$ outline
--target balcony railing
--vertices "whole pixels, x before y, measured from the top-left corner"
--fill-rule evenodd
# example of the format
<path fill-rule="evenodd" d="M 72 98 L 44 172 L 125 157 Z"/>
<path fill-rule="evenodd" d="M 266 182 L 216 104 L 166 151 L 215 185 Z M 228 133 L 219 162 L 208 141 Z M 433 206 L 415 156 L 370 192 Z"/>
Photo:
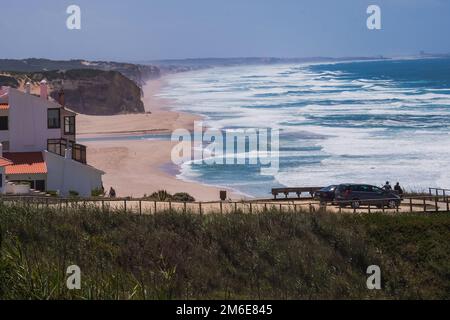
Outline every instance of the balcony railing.
<path fill-rule="evenodd" d="M 48 151 L 59 155 L 64 157 L 65 155 L 66 149 L 71 148 L 72 150 L 72 159 L 78 162 L 85 164 L 87 163 L 86 158 L 86 146 L 78 144 L 73 141 L 69 141 L 65 139 L 49 139 L 48 142 L 47 149 Z"/>

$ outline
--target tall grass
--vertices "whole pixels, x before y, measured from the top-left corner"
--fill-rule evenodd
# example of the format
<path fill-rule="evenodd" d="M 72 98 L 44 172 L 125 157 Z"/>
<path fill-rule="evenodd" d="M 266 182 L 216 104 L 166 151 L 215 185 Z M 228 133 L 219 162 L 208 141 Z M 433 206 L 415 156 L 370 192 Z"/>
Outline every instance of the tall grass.
<path fill-rule="evenodd" d="M 81 208 L 60 212 L 50 209 L 0 206 L 0 299 L 347 299 L 450 298 L 450 218 L 448 214 L 391 216 L 379 214 L 361 215 L 344 215 L 277 212 L 273 210 L 258 214 L 200 215 L 188 213 L 162 212 L 155 215 L 130 215 L 119 211 L 104 213 L 95 208 Z M 366 289 L 366 268 L 373 264 L 381 266 L 383 289 L 377 292 Z M 66 285 L 66 267 L 76 264 L 82 271 L 82 290 L 67 290 Z"/>

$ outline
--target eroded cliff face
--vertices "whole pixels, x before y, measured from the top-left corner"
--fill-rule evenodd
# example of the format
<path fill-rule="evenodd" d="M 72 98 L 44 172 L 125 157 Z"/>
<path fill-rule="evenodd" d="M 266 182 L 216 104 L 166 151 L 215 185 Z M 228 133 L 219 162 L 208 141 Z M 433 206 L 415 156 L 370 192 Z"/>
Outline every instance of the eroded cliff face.
<path fill-rule="evenodd" d="M 142 92 L 140 87 L 136 83 L 117 71 L 107 71 L 87 69 L 82 69 L 78 70 L 27 73 L 9 73 L 2 76 L 9 81 L 3 85 L 11 85 L 15 87 L 23 88 L 26 82 L 31 82 L 33 88 L 32 92 L 38 93 L 40 80 L 46 79 L 48 84 L 50 97 L 58 101 L 59 99 L 59 90 L 64 89 L 65 104 L 67 107 L 79 113 L 91 115 L 111 115 L 127 113 L 141 113 L 145 111 L 142 99 Z M 17 85 L 14 85 L 12 79 L 16 80 Z"/>
<path fill-rule="evenodd" d="M 65 94 L 65 106 L 77 112 L 90 115 L 112 115 L 124 113 L 140 113 L 145 111 L 142 99 L 142 86 L 146 81 L 160 76 L 160 70 L 156 66 L 125 63 L 77 60 L 63 61 L 56 61 L 44 59 L 34 59 L 14 60 L 0 59 L 0 85 L 23 88 L 24 84 L 29 81 L 35 89 L 32 92 L 37 93 L 37 89 L 41 80 L 46 79 L 48 83 L 50 96 L 58 101 L 58 93 L 63 87 Z"/>
<path fill-rule="evenodd" d="M 132 81 L 120 73 L 115 71 L 97 71 L 88 75 L 80 74 L 74 77 L 69 76 L 64 78 L 63 84 L 60 78 L 49 81 L 50 92 L 50 96 L 56 100 L 59 99 L 58 91 L 63 87 L 65 99 L 65 105 L 76 112 L 89 115 L 111 115 L 127 113 L 141 113 L 145 111 L 143 103 L 141 99 L 142 95 L 141 89 Z"/>

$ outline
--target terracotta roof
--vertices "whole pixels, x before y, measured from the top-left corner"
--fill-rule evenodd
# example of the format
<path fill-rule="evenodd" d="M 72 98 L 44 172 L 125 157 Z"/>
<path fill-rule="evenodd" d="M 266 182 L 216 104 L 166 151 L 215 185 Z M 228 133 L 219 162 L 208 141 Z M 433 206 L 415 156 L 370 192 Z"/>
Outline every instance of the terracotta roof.
<path fill-rule="evenodd" d="M 47 174 L 47 167 L 41 152 L 25 152 L 23 153 L 4 153 L 3 155 L 5 159 L 11 160 L 13 164 L 5 167 L 5 172 L 7 175 L 22 174 Z"/>
<path fill-rule="evenodd" d="M 0 158 L 0 167 L 9 166 L 7 165 L 12 165 L 13 163 L 9 160 L 5 158 L 1 157 Z"/>
<path fill-rule="evenodd" d="M 9 108 L 9 104 L 4 103 L 0 103 L 0 110 L 8 110 Z"/>

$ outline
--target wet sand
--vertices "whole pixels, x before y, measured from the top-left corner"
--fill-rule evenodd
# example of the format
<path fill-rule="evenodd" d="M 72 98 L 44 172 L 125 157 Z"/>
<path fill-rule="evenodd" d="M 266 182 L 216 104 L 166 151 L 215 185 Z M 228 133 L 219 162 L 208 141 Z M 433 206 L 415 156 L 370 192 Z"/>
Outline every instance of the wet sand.
<path fill-rule="evenodd" d="M 176 142 L 155 140 L 117 140 L 113 141 L 96 141 L 82 142 L 88 147 L 87 152 L 88 163 L 107 173 L 103 177 L 105 190 L 109 190 L 111 186 L 116 190 L 118 196 L 123 197 L 129 196 L 136 197 L 141 197 L 160 190 L 166 190 L 171 193 L 182 192 L 187 192 L 200 201 L 210 201 L 219 200 L 219 192 L 222 188 L 213 187 L 194 182 L 187 182 L 177 178 L 178 168 L 172 164 L 171 157 L 172 148 L 176 145 Z M 77 115 L 77 132 L 78 138 L 91 138 L 113 136 L 151 134 L 170 134 L 176 129 L 193 130 L 194 121 L 201 120 L 199 116 L 174 111 L 169 109 L 170 101 L 155 96 L 164 84 L 164 78 L 150 81 L 143 87 L 144 96 L 143 98 L 146 114 L 137 114 L 106 116 L 97 116 Z M 227 189 L 229 198 L 236 200 L 242 199 L 244 196 Z"/>

